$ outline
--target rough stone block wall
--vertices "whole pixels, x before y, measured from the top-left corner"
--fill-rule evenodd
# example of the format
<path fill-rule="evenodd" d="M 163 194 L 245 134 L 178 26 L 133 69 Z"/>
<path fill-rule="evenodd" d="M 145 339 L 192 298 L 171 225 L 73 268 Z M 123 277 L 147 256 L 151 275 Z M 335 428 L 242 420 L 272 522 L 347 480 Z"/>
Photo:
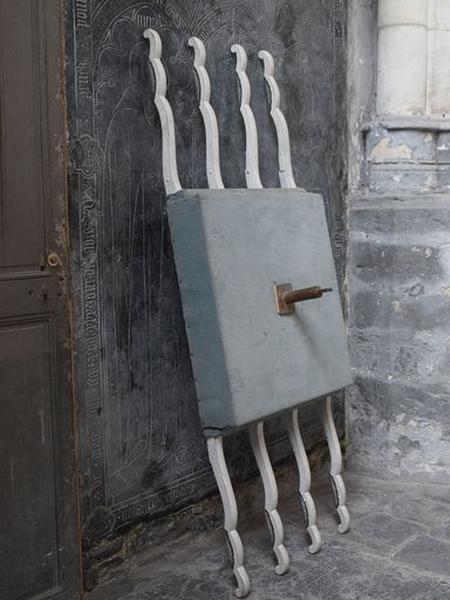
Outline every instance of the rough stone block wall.
<path fill-rule="evenodd" d="M 348 454 L 351 468 L 387 477 L 400 476 L 410 479 L 448 482 L 450 470 L 450 196 L 446 194 L 373 196 L 355 201 L 350 214 L 349 227 L 350 232 L 348 277 L 350 284 L 349 307 L 349 328 L 355 383 L 349 394 L 349 415 L 352 443 Z"/>

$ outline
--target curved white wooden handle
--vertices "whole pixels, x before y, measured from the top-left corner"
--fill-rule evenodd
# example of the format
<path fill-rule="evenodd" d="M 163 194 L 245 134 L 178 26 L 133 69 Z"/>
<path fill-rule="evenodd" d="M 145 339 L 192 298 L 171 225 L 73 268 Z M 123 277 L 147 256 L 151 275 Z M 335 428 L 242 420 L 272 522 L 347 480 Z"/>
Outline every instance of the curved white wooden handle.
<path fill-rule="evenodd" d="M 349 531 L 350 527 L 350 516 L 346 504 L 346 488 L 341 474 L 342 470 L 342 454 L 338 436 L 333 416 L 332 401 L 329 395 L 322 403 L 322 420 L 330 453 L 330 477 L 334 493 L 337 513 L 340 520 L 338 527 L 339 533 L 345 533 Z"/>
<path fill-rule="evenodd" d="M 241 539 L 237 530 L 238 516 L 237 504 L 225 459 L 223 449 L 223 437 L 207 438 L 207 447 L 210 461 L 218 486 L 223 505 L 224 513 L 224 528 L 228 537 L 233 561 L 233 570 L 238 586 L 234 594 L 239 598 L 244 598 L 250 593 L 250 581 L 244 566 L 244 551 Z"/>
<path fill-rule="evenodd" d="M 264 76 L 269 88 L 271 96 L 271 109 L 270 113 L 275 126 L 278 140 L 279 172 L 280 183 L 282 188 L 296 188 L 292 170 L 290 143 L 288 127 L 284 116 L 280 108 L 280 95 L 279 88 L 274 77 L 274 61 L 272 56 L 269 52 L 262 50 L 258 55 L 264 65 Z M 304 448 L 298 423 L 298 412 L 295 408 L 290 414 L 289 435 L 297 461 L 300 478 L 300 485 L 299 494 L 305 514 L 307 525 L 307 529 L 311 537 L 310 553 L 315 553 L 320 549 L 321 543 L 320 533 L 316 525 L 316 512 L 314 502 L 310 493 L 310 471 L 307 456 Z M 346 504 L 346 491 L 344 482 L 341 475 L 342 465 L 342 456 L 333 416 L 331 398 L 328 397 L 322 407 L 322 419 L 331 457 L 330 477 L 336 502 L 336 509 L 340 520 L 338 531 L 343 534 L 350 529 L 350 516 Z"/>
<path fill-rule="evenodd" d="M 165 69 L 161 61 L 162 49 L 162 43 L 159 35 L 154 29 L 146 29 L 143 36 L 148 39 L 150 45 L 149 60 L 154 72 L 156 81 L 155 98 L 155 102 L 160 119 L 162 132 L 162 160 L 164 184 L 167 195 L 174 193 L 181 190 L 181 186 L 178 175 L 176 154 L 175 127 L 173 113 L 170 105 L 166 97 L 167 87 L 167 81 Z"/>
<path fill-rule="evenodd" d="M 317 553 L 320 549 L 322 544 L 320 531 L 317 526 L 316 517 L 316 507 L 312 496 L 310 492 L 311 480 L 311 473 L 309 464 L 298 422 L 298 409 L 293 409 L 289 415 L 288 420 L 288 431 L 289 437 L 294 453 L 298 468 L 299 476 L 299 498 L 304 514 L 307 531 L 311 539 L 311 543 L 308 549 L 311 554 Z"/>
<path fill-rule="evenodd" d="M 272 56 L 269 52 L 263 50 L 259 52 L 258 57 L 262 60 L 264 67 L 264 77 L 268 85 L 271 96 L 271 108 L 270 113 L 276 129 L 278 144 L 279 176 L 281 187 L 286 188 L 295 188 L 296 186 L 292 170 L 290 142 L 288 127 L 283 113 L 280 108 L 280 94 L 278 85 L 274 77 L 274 60 Z"/>
<path fill-rule="evenodd" d="M 241 91 L 241 98 L 240 111 L 244 121 L 246 136 L 246 180 L 247 188 L 261 188 L 262 186 L 259 171 L 258 138 L 256 124 L 253 112 L 250 106 L 251 91 L 249 79 L 246 73 L 247 61 L 247 56 L 243 47 L 238 44 L 234 44 L 231 48 L 231 52 L 236 54 L 236 72 L 240 83 Z"/>
<path fill-rule="evenodd" d="M 284 531 L 283 524 L 277 509 L 278 501 L 278 491 L 275 477 L 267 449 L 264 433 L 264 423 L 261 421 L 250 426 L 249 431 L 250 441 L 263 482 L 265 499 L 265 509 L 267 520 L 272 536 L 273 551 L 278 563 L 274 569 L 279 576 L 285 573 L 289 570 L 290 560 L 287 551 L 284 545 Z"/>
<path fill-rule="evenodd" d="M 211 89 L 209 76 L 205 67 L 206 57 L 206 51 L 203 43 L 198 37 L 191 37 L 188 42 L 189 46 L 193 47 L 194 51 L 194 67 L 198 77 L 200 88 L 200 103 L 199 107 L 203 118 L 205 130 L 206 144 L 206 159 L 208 184 L 210 189 L 223 189 L 224 185 L 222 179 L 220 165 L 219 134 L 217 121 L 215 113 L 210 101 L 210 93 Z"/>

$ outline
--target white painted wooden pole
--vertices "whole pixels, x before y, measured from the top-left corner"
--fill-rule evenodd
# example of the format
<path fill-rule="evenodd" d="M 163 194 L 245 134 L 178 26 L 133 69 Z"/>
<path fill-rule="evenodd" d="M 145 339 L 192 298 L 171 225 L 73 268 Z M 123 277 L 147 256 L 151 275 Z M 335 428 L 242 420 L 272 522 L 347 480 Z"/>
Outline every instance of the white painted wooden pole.
<path fill-rule="evenodd" d="M 220 164 L 219 136 L 217 120 L 214 110 L 210 102 L 210 93 L 211 89 L 209 76 L 205 67 L 206 57 L 206 51 L 203 43 L 198 37 L 191 37 L 187 43 L 194 49 L 194 67 L 198 76 L 200 91 L 200 109 L 203 119 L 205 129 L 207 176 L 209 188 L 214 189 L 223 189 L 224 185 L 222 180 Z"/>
<path fill-rule="evenodd" d="M 271 97 L 271 115 L 276 129 L 278 144 L 279 168 L 280 185 L 285 188 L 295 188 L 296 186 L 292 170 L 289 131 L 285 118 L 280 108 L 280 95 L 278 85 L 274 77 L 274 61 L 272 55 L 266 51 L 260 51 L 258 56 L 262 60 L 264 67 L 264 76 L 269 88 Z M 313 499 L 310 493 L 311 476 L 309 464 L 298 424 L 298 410 L 294 409 L 291 414 L 288 421 L 288 428 L 289 436 L 297 462 L 299 473 L 299 494 L 301 503 L 305 516 L 307 530 L 311 538 L 310 553 L 315 553 L 319 551 L 321 546 L 321 536 L 316 524 L 316 511 Z M 341 476 L 342 456 L 331 407 L 331 399 L 327 399 L 327 410 L 321 412 L 322 419 L 331 457 L 330 476 L 336 500 L 337 512 L 340 522 L 337 529 L 341 533 L 345 533 L 350 528 L 350 519 L 348 511 L 345 505 L 345 486 Z M 336 493 L 337 488 L 341 495 Z"/>
<path fill-rule="evenodd" d="M 310 492 L 311 482 L 311 473 L 308 459 L 299 427 L 298 416 L 298 410 L 294 409 L 288 416 L 288 432 L 291 445 L 293 449 L 297 465 L 299 476 L 299 488 L 298 493 L 305 520 L 306 528 L 307 532 L 310 537 L 311 543 L 308 549 L 312 555 L 320 551 L 322 543 L 321 535 L 316 522 L 317 515 L 314 501 Z"/>
<path fill-rule="evenodd" d="M 279 175 L 280 183 L 282 188 L 295 188 L 296 186 L 292 170 L 291 153 L 289 132 L 286 120 L 283 113 L 280 108 L 280 94 L 278 85 L 274 77 L 274 60 L 271 54 L 267 51 L 261 50 L 258 55 L 263 64 L 264 70 L 264 77 L 269 89 L 271 98 L 270 105 L 270 114 L 275 126 L 277 135 L 278 149 Z"/>
<path fill-rule="evenodd" d="M 278 491 L 275 477 L 268 452 L 264 435 L 264 425 L 262 421 L 249 426 L 249 435 L 251 444 L 263 483 L 265 496 L 265 510 L 272 539 L 273 551 L 277 561 L 275 569 L 277 574 L 281 575 L 289 571 L 290 559 L 284 544 L 284 530 L 280 515 L 277 510 L 278 498 Z M 241 97 L 240 111 L 243 118 L 246 138 L 246 165 L 245 169 L 247 188 L 262 188 L 259 170 L 258 141 L 257 128 L 253 112 L 250 105 L 251 93 L 250 83 L 246 74 L 247 56 L 243 47 L 235 43 L 230 49 L 236 56 L 236 71 L 240 85 Z"/>
<path fill-rule="evenodd" d="M 277 561 L 275 570 L 278 575 L 282 575 L 288 571 L 290 563 L 290 559 L 284 544 L 284 528 L 279 514 L 277 509 L 278 501 L 278 490 L 273 470 L 267 448 L 264 436 L 264 425 L 262 421 L 249 427 L 249 432 L 250 441 L 263 483 L 265 500 L 264 498 L 266 516 L 272 539 L 273 551 Z"/>
<path fill-rule="evenodd" d="M 346 504 L 346 488 L 341 474 L 342 470 L 342 454 L 333 416 L 332 404 L 332 400 L 329 395 L 322 403 L 321 412 L 322 420 L 327 440 L 330 453 L 330 476 L 332 483 L 337 513 L 340 520 L 338 527 L 339 533 L 345 533 L 349 531 L 350 527 L 350 516 Z"/>
<path fill-rule="evenodd" d="M 224 528 L 227 534 L 232 556 L 233 570 L 238 586 L 235 593 L 238 598 L 245 598 L 250 593 L 250 582 L 244 566 L 244 552 L 242 542 L 237 530 L 238 514 L 237 506 L 223 451 L 223 441 L 221 436 L 216 438 L 208 438 L 207 443 L 209 457 L 221 497 L 224 511 Z M 178 175 L 175 138 L 175 127 L 172 109 L 166 97 L 167 87 L 167 80 L 165 70 L 161 60 L 162 50 L 161 38 L 155 30 L 147 29 L 144 33 L 144 37 L 148 39 L 150 44 L 149 60 L 154 72 L 156 81 L 155 100 L 161 124 L 163 149 L 162 156 L 163 175 L 166 195 L 182 190 Z M 210 181 L 219 187 L 221 183 L 220 169 L 218 153 L 218 142 L 217 125 L 214 113 L 209 102 L 209 91 L 207 73 L 202 71 L 202 57 L 198 55 L 197 47 L 197 70 L 200 74 L 203 89 L 201 101 L 202 113 L 204 117 L 209 141 L 209 151 Z"/>
<path fill-rule="evenodd" d="M 172 109 L 166 97 L 167 87 L 167 79 L 165 69 L 161 61 L 162 47 L 161 39 L 159 35 L 155 30 L 147 29 L 144 33 L 144 37 L 148 39 L 150 45 L 149 60 L 154 73 L 156 82 L 155 97 L 155 102 L 158 112 L 161 124 L 162 136 L 162 158 L 163 174 L 165 189 L 168 195 L 181 190 L 181 185 L 179 180 L 176 153 L 175 127 Z"/>
<path fill-rule="evenodd" d="M 246 73 L 247 61 L 247 56 L 243 47 L 238 44 L 233 44 L 230 51 L 236 55 L 236 73 L 240 82 L 241 98 L 240 111 L 244 122 L 246 135 L 246 166 L 245 171 L 247 188 L 262 188 L 259 170 L 258 137 L 255 119 L 250 105 L 251 93 L 250 83 Z"/>
<path fill-rule="evenodd" d="M 233 566 L 233 572 L 238 585 L 235 594 L 238 598 L 245 598 L 250 592 L 250 581 L 244 566 L 244 551 L 241 539 L 237 530 L 238 516 L 237 504 L 223 451 L 223 437 L 207 438 L 207 448 L 210 461 L 218 487 L 222 501 L 224 512 L 224 528 L 228 537 L 232 556 Z"/>

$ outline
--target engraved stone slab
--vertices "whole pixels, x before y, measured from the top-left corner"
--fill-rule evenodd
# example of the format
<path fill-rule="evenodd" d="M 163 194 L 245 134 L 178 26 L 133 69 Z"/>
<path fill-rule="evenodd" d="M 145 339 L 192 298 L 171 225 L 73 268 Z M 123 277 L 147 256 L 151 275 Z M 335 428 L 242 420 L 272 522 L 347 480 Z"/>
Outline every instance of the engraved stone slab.
<path fill-rule="evenodd" d="M 216 435 L 285 410 L 342 388 L 351 382 L 347 343 L 322 196 L 295 189 L 182 190 L 168 198 L 168 213 L 201 418 L 205 434 Z M 291 283 L 295 289 L 316 285 L 333 288 L 333 292 L 316 299 L 297 304 L 293 315 L 280 316 L 276 311 L 273 288 L 275 283 Z"/>

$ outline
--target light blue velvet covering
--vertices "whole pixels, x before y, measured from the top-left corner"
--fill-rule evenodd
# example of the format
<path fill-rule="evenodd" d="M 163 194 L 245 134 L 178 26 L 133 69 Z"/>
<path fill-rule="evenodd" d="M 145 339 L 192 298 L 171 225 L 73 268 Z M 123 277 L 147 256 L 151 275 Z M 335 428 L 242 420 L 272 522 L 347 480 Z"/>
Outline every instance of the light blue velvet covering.
<path fill-rule="evenodd" d="M 291 408 L 344 387 L 351 382 L 347 343 L 322 197 L 296 189 L 185 190 L 168 198 L 168 213 L 202 423 L 206 435 L 218 435 L 251 422 Z M 334 289 L 321 298 L 297 304 L 295 314 L 281 317 L 276 311 L 273 290 L 274 283 L 291 283 L 295 289 L 317 285 Z"/>

